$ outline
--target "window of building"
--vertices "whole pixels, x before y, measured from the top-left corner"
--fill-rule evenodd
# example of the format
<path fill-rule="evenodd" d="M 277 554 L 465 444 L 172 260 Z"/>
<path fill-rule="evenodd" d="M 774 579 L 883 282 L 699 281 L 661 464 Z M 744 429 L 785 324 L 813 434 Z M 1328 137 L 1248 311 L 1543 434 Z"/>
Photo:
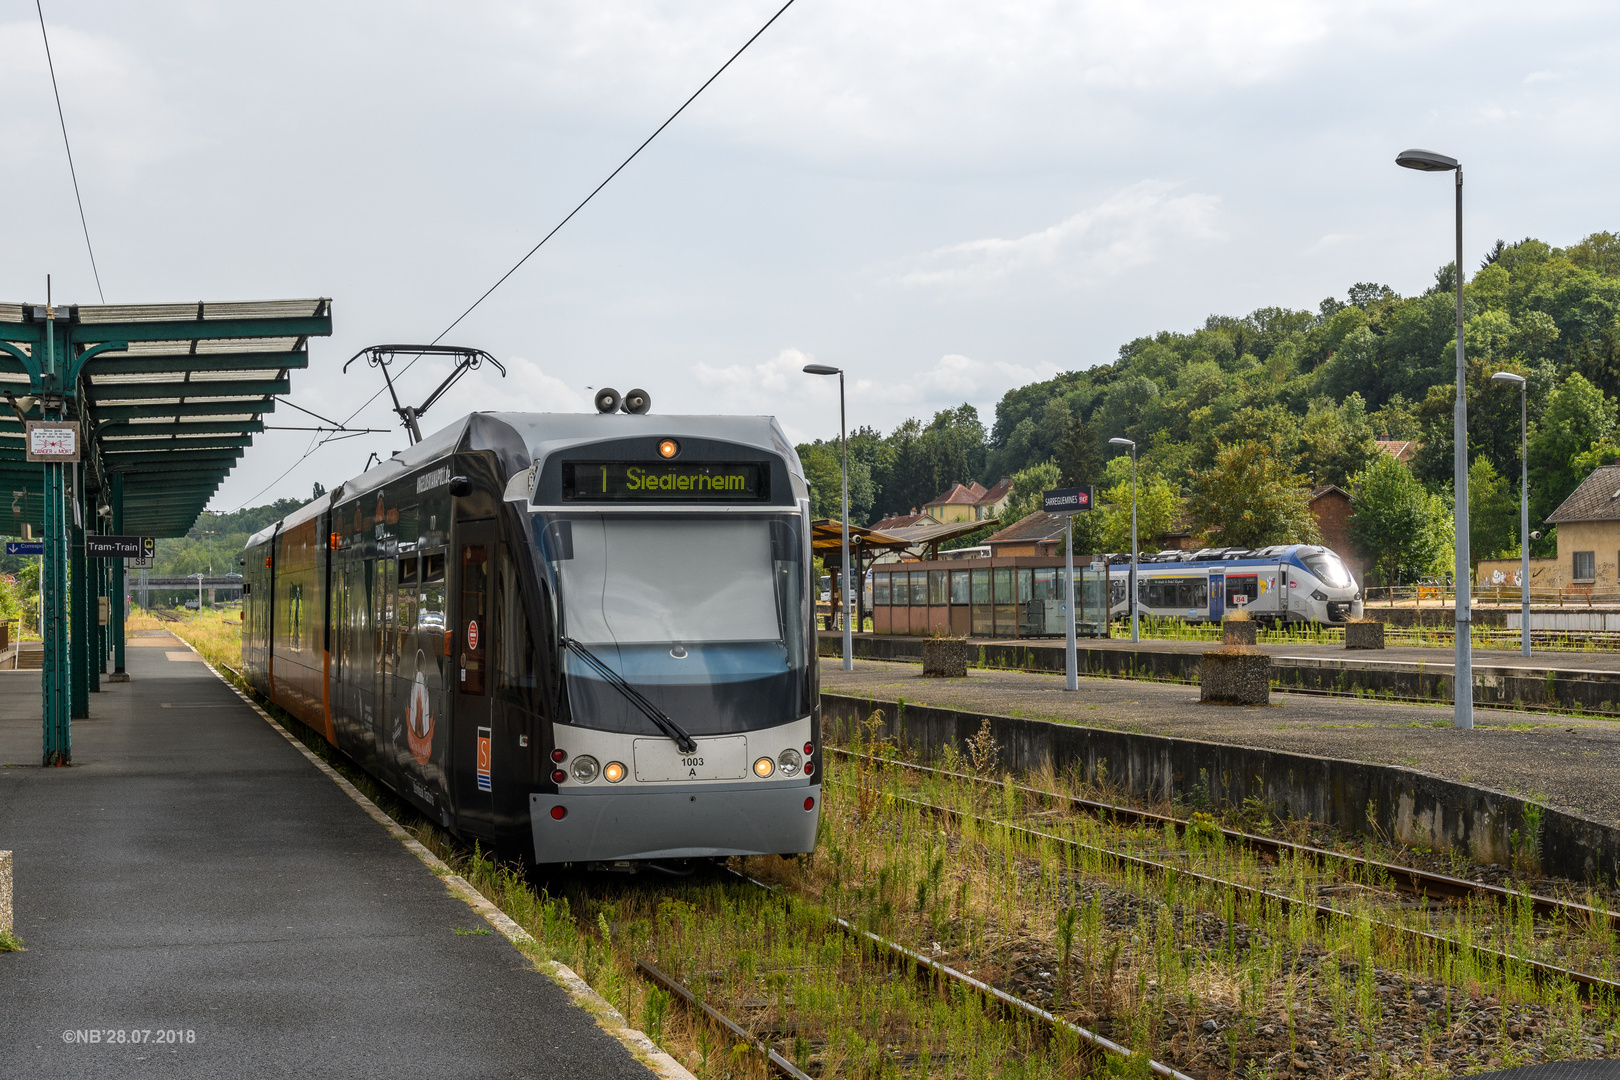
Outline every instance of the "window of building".
<path fill-rule="evenodd" d="M 1573 577 L 1575 581 L 1580 582 L 1595 581 L 1595 552 L 1587 552 L 1574 552 L 1573 557 Z"/>
<path fill-rule="evenodd" d="M 929 570 L 928 575 L 928 601 L 930 605 L 944 605 L 948 602 L 947 589 L 947 571 L 941 570 Z"/>
<path fill-rule="evenodd" d="M 950 575 L 950 603 L 955 604 L 968 604 L 970 600 L 970 571 L 964 570 L 951 570 Z"/>
<path fill-rule="evenodd" d="M 873 577 L 873 606 L 886 606 L 890 604 L 890 574 L 886 572 L 874 572 Z"/>

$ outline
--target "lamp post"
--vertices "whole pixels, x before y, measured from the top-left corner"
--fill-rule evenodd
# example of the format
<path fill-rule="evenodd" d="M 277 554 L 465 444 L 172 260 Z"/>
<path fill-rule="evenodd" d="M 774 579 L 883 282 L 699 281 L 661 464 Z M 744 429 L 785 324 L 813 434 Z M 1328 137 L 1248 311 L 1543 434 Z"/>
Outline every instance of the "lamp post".
<path fill-rule="evenodd" d="M 1526 657 L 1531 656 L 1532 647 L 1530 631 L 1530 582 L 1528 545 L 1530 541 L 1528 505 L 1527 461 L 1527 380 L 1522 376 L 1509 372 L 1497 372 L 1492 377 L 1492 381 L 1517 384 L 1521 392 L 1521 524 L 1520 532 L 1521 548 L 1521 654 Z"/>
<path fill-rule="evenodd" d="M 1137 528 L 1137 446 L 1134 441 L 1123 438 L 1111 438 L 1110 444 L 1130 447 L 1132 466 L 1132 556 L 1129 586 L 1129 599 L 1131 615 L 1132 641 L 1139 642 L 1137 591 L 1138 539 Z"/>
<path fill-rule="evenodd" d="M 844 383 L 844 369 L 811 363 L 803 368 L 803 372 L 814 375 L 837 375 L 839 380 L 840 407 L 841 477 L 841 601 L 843 612 L 843 641 L 842 666 L 845 671 L 853 671 L 853 660 L 850 592 L 853 580 L 850 564 L 848 470 Z"/>
<path fill-rule="evenodd" d="M 1469 546 L 1468 461 L 1462 255 L 1462 210 L 1463 174 L 1457 159 L 1424 150 L 1410 148 L 1397 156 L 1396 163 L 1402 167 L 1427 172 L 1454 172 L 1456 257 L 1455 266 L 1456 304 L 1456 392 L 1454 408 L 1455 612 L 1454 726 L 1461 729 L 1473 728 L 1471 650 L 1471 562 Z"/>

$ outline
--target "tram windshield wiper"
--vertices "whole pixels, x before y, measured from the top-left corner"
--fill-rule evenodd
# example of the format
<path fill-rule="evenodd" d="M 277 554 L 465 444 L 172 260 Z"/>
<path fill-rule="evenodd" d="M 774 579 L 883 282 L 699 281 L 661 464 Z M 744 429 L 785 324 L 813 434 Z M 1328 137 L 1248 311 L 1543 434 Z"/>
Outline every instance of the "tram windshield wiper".
<path fill-rule="evenodd" d="M 570 637 L 562 637 L 563 645 L 578 656 L 612 686 L 667 736 L 672 739 L 683 754 L 693 754 L 697 748 L 695 740 L 678 724 L 650 701 L 620 675 L 577 640 Z"/>

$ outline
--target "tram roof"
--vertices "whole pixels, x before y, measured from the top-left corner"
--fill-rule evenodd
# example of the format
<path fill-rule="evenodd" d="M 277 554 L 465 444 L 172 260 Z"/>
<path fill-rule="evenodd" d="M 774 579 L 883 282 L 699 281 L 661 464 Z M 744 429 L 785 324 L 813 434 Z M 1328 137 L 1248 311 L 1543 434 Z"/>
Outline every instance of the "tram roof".
<path fill-rule="evenodd" d="M 123 477 L 123 532 L 164 538 L 184 535 L 264 425 L 262 417 L 275 409 L 275 396 L 290 392 L 290 372 L 308 367 L 308 340 L 331 334 L 331 300 L 317 299 L 129 305 L 56 305 L 56 347 L 68 361 L 70 377 L 64 387 L 69 419 L 80 421 L 85 490 L 85 518 L 110 498 L 112 476 Z M 25 460 L 22 425 L 16 412 L 0 399 L 0 497 L 0 533 L 18 533 L 22 523 L 43 526 L 42 468 Z M 0 303 L 0 390 L 19 398 L 39 396 L 46 324 L 43 305 Z M 35 399 L 25 418 L 42 419 L 40 404 Z"/>

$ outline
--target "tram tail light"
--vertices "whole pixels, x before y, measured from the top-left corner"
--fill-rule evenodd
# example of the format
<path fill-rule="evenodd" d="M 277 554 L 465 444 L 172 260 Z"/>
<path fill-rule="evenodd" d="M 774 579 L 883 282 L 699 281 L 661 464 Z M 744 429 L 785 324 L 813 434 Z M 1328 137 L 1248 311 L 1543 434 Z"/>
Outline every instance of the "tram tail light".
<path fill-rule="evenodd" d="M 550 814 L 553 819 L 559 821 L 564 819 L 567 814 L 567 807 L 560 805 L 554 805 L 551 809 Z"/>
<path fill-rule="evenodd" d="M 804 770 L 804 775 L 808 777 L 813 775 L 815 771 L 815 762 L 811 760 L 805 763 Z"/>
<path fill-rule="evenodd" d="M 805 798 L 803 805 L 805 811 L 810 811 L 814 809 L 815 803 L 814 796 Z M 562 809 L 559 807 L 554 809 L 554 817 L 555 815 L 555 809 Z"/>
<path fill-rule="evenodd" d="M 556 769 L 551 773 L 551 778 L 554 783 L 559 784 L 566 782 L 567 778 L 567 773 L 561 769 Z"/>
<path fill-rule="evenodd" d="M 810 742 L 804 743 L 803 752 L 806 757 L 811 756 L 814 752 L 814 745 Z"/>
<path fill-rule="evenodd" d="M 554 762 L 561 763 L 565 761 L 567 757 L 567 751 L 561 748 L 555 748 L 551 753 L 551 758 Z"/>

